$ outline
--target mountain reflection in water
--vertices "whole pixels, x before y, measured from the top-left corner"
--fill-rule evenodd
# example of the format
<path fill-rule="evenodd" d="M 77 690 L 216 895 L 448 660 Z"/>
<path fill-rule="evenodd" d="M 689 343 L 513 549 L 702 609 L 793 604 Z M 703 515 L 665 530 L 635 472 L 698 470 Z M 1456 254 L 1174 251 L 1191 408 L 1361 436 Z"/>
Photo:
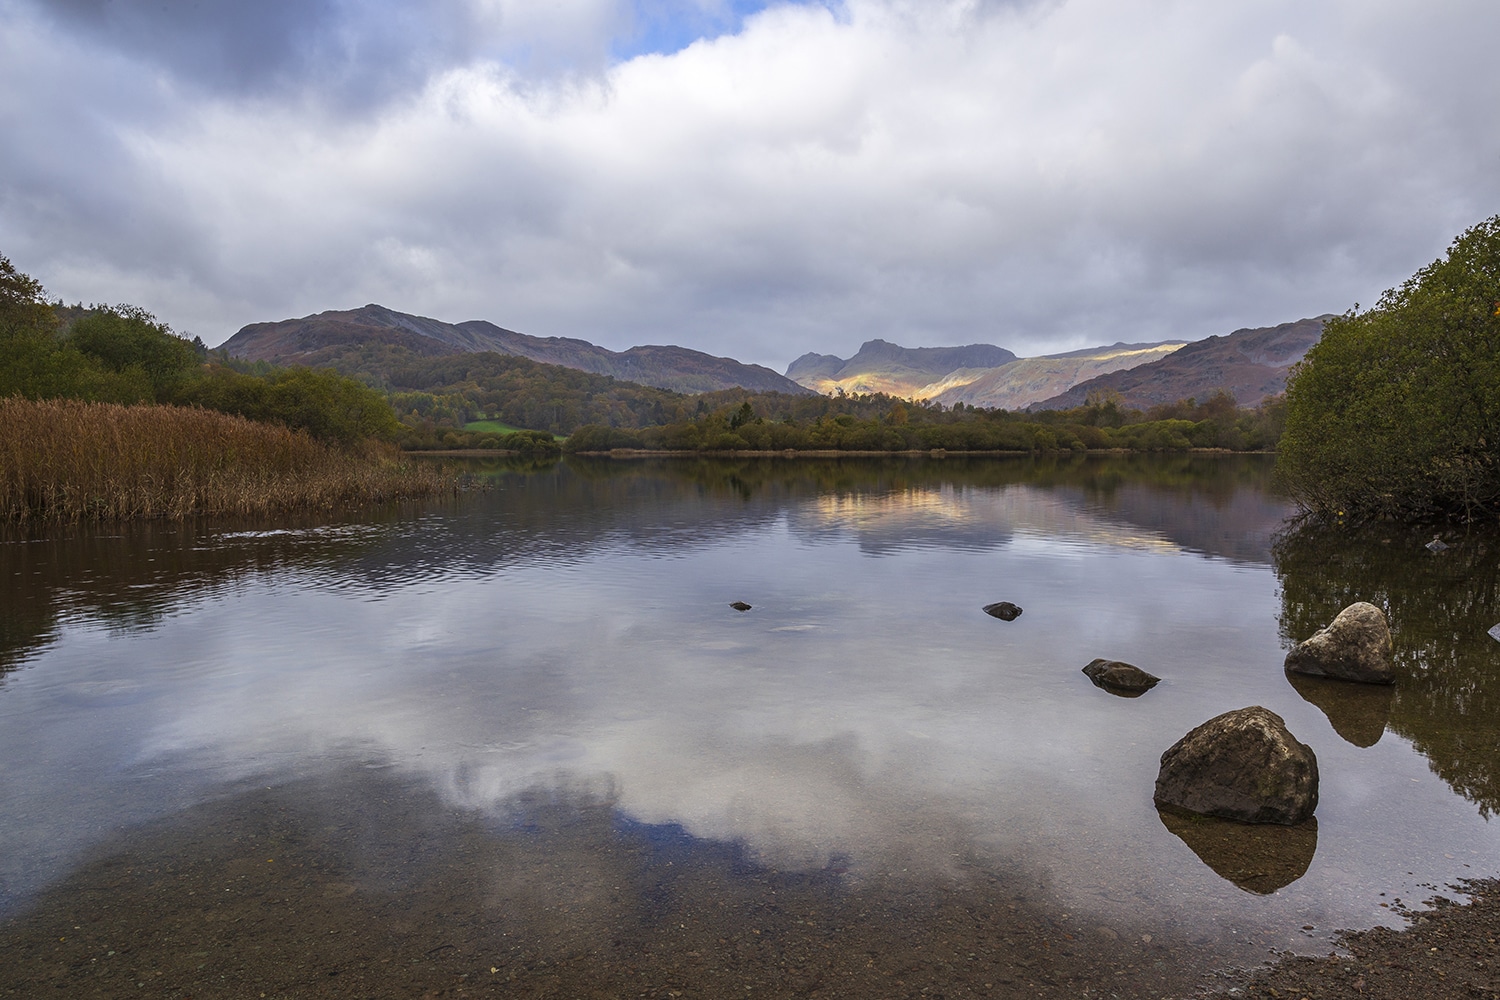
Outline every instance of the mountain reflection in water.
<path fill-rule="evenodd" d="M 703 884 L 753 871 L 767 893 L 834 893 L 824 912 L 849 926 L 876 919 L 867 903 L 954 892 L 933 914 L 1013 908 L 1132 943 L 1199 940 L 1220 960 L 1257 961 L 1269 947 L 1322 946 L 1300 931 L 1393 921 L 1379 900 L 1496 868 L 1496 834 L 1450 786 L 1487 813 L 1494 740 L 1467 712 L 1490 707 L 1477 647 L 1418 630 L 1393 570 L 1385 590 L 1361 576 L 1370 558 L 1336 538 L 1272 539 L 1288 510 L 1267 488 L 1267 459 L 1180 457 L 1059 460 L 769 460 L 573 461 L 543 468 L 477 463 L 470 470 L 489 486 L 446 502 L 319 522 L 150 524 L 11 535 L 0 544 L 0 754 L 1 911 L 61 912 L 119 853 L 169 856 L 220 831 L 257 830 L 272 801 L 302 817 L 282 851 L 358 869 L 360 851 L 399 852 L 404 835 L 346 832 L 322 794 L 357 803 L 360 774 L 382 774 L 378 817 L 447 810 L 457 838 L 440 859 L 455 880 L 488 852 L 539 851 L 532 874 L 500 893 L 540 921 L 558 919 L 570 865 L 542 857 L 562 818 L 520 849 L 512 818 L 571 801 L 589 832 L 568 851 L 614 851 L 611 829 L 674 831 L 718 860 Z M 1206 718 L 1253 703 L 1275 710 L 1318 755 L 1324 783 L 1316 833 L 1264 851 L 1278 866 L 1223 864 L 1223 842 L 1164 827 L 1150 799 L 1160 752 Z M 1298 693 L 1281 672 L 1284 649 L 1355 598 L 1389 606 L 1405 671 L 1384 721 L 1382 706 Z M 1103 698 L 1079 670 L 1096 657 L 1126 660 L 1163 679 L 1146 699 Z M 669 900 L 618 899 L 591 883 L 606 912 L 683 913 Z M 1005 624 L 979 608 L 1013 600 L 1026 614 Z M 1494 572 L 1475 614 L 1494 621 Z M 1427 572 L 1484 572 L 1461 558 Z M 903 927 L 886 924 L 870 941 L 901 939 Z M 768 899 L 741 898 L 738 921 Z M 242 849 L 215 841 L 205 858 Z"/>

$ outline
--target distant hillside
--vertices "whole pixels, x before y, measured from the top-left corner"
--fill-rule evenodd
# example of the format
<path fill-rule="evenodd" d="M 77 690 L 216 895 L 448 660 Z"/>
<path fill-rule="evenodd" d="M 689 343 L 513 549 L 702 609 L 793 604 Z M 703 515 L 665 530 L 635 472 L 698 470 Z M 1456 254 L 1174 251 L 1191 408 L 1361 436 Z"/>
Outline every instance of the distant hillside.
<path fill-rule="evenodd" d="M 879 392 L 912 399 L 926 386 L 958 369 L 985 369 L 1000 366 L 1017 359 L 1013 352 L 993 345 L 977 344 L 960 347 L 907 348 L 878 339 L 866 342 L 852 358 L 845 360 L 829 355 L 805 354 L 787 368 L 787 377 L 810 389 L 825 394 L 841 389 L 848 393 Z"/>
<path fill-rule="evenodd" d="M 1000 367 L 981 370 L 960 369 L 950 373 L 943 379 L 918 391 L 917 398 L 928 398 L 948 406 L 961 402 L 969 406 L 1018 410 L 1063 392 L 1081 382 L 1100 375 L 1157 361 L 1183 347 L 1184 341 L 1150 344 L 1116 344 L 1109 347 L 1088 349 L 1050 356 L 1018 359 Z"/>
<path fill-rule="evenodd" d="M 539 338 L 507 330 L 481 319 L 456 324 L 405 314 L 373 304 L 354 310 L 330 311 L 297 319 L 246 325 L 223 345 L 231 356 L 285 364 L 308 363 L 327 348 L 357 345 L 390 345 L 427 357 L 487 351 L 524 358 L 683 393 L 698 393 L 740 387 L 756 391 L 804 393 L 809 390 L 770 369 L 675 346 L 640 346 L 618 353 L 582 340 L 567 338 Z"/>
<path fill-rule="evenodd" d="M 1189 344 L 1159 360 L 1082 381 L 1064 392 L 1033 404 L 1029 409 L 1066 409 L 1085 404 L 1090 393 L 1097 390 L 1117 395 L 1122 406 L 1139 410 L 1188 398 L 1207 399 L 1221 389 L 1231 392 L 1240 406 L 1252 406 L 1285 389 L 1287 372 L 1319 340 L 1324 323 L 1331 314 L 1266 328 L 1242 329 L 1225 336 L 1213 336 Z"/>

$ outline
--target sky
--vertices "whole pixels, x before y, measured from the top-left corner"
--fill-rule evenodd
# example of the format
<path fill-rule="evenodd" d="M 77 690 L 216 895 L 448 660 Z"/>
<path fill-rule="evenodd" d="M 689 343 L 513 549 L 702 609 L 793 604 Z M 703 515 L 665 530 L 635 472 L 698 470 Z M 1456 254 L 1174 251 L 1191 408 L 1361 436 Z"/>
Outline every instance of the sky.
<path fill-rule="evenodd" d="M 872 337 L 914 347 L 991 342 L 1027 356 L 1111 343 L 1202 337 L 1368 305 L 1434 258 L 1465 228 L 1500 212 L 1500 75 L 1492 70 L 1500 7 L 1491 0 L 828 0 L 49 0 L 0 0 L 0 252 L 63 301 L 132 303 L 214 346 L 245 325 L 372 303 L 452 322 L 481 318 L 530 335 L 579 337 L 618 351 L 637 344 L 677 344 L 782 370 L 805 351 L 848 357 Z"/>

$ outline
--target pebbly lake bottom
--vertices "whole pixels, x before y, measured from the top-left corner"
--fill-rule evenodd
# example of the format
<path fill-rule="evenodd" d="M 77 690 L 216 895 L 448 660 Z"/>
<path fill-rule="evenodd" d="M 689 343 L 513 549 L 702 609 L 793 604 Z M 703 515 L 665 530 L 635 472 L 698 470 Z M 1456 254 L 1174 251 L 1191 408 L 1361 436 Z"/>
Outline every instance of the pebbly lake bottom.
<path fill-rule="evenodd" d="M 635 824 L 607 804 L 526 797 L 504 821 L 454 813 L 432 796 L 372 772 L 248 790 L 129 835 L 115 852 L 89 862 L 3 928 L 0 994 L 194 997 L 555 996 L 575 997 L 880 996 L 1178 996 L 1195 988 L 1220 956 L 1187 927 L 1142 929 L 1134 920 L 1104 926 L 1056 909 L 1034 872 L 976 866 L 939 882 L 890 872 L 851 887 L 838 869 L 789 872 L 760 866 L 738 845 L 697 841 L 677 827 Z"/>
<path fill-rule="evenodd" d="M 160 526 L 47 534 L 0 548 L 5 615 L 0 700 L 0 992 L 186 996 L 661 995 L 1189 995 L 1217 973 L 1286 952 L 1327 954 L 1336 927 L 1399 926 L 1401 911 L 1464 877 L 1494 874 L 1497 737 L 1494 546 L 1474 535 L 1437 561 L 1401 535 L 1289 534 L 1253 460 L 1071 463 L 709 463 L 492 469 L 493 489 L 455 504 L 330 523 Z M 1265 703 L 1317 750 L 1325 788 L 1315 827 L 1256 832 L 1157 815 L 1149 796 L 1160 751 L 1210 714 Z M 1285 645 L 1361 597 L 1386 607 L 1396 629 L 1401 680 L 1393 691 L 1341 691 L 1290 684 L 1278 669 Z M 1077 670 L 1099 654 L 1133 661 L 1165 678 L 1157 689 L 1127 702 L 1093 688 Z M 1002 598 L 1026 608 L 1013 623 L 987 618 L 978 606 Z"/>

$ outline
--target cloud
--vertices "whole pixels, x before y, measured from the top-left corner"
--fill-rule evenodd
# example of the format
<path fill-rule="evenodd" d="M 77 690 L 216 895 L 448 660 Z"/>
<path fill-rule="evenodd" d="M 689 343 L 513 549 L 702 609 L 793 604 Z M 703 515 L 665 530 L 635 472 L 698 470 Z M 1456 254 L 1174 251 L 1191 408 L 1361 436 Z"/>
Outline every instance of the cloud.
<path fill-rule="evenodd" d="M 847 355 L 872 336 L 913 346 L 990 341 L 1026 354 L 1107 342 L 1222 333 L 1365 303 L 1440 253 L 1452 236 L 1500 206 L 1500 136 L 1481 126 L 1500 94 L 1480 47 L 1500 29 L 1500 10 L 1476 1 L 1412 9 L 1393 3 L 1169 5 L 1153 0 L 911 4 L 893 0 L 755 7 L 689 0 L 665 8 L 590 0 L 549 7 L 508 0 L 451 8 L 271 4 L 250 29 L 193 14 L 151 39 L 145 6 L 75 4 L 54 15 L 1 0 L 0 127 L 0 229 L 7 254 L 63 297 L 136 301 L 215 343 L 246 323 L 375 301 L 448 320 L 483 318 L 533 334 L 579 336 L 611 347 L 671 342 L 779 367 L 806 350 Z"/>

